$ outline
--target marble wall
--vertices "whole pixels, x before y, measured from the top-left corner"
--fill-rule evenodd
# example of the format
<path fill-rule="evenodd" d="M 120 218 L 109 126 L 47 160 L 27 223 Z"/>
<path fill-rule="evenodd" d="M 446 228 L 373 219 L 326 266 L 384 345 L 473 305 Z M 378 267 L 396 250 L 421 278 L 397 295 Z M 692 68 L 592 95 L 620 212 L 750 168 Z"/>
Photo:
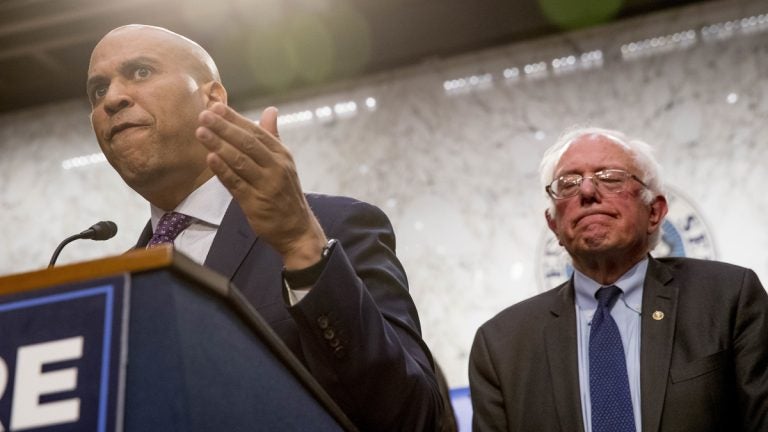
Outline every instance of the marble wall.
<path fill-rule="evenodd" d="M 546 231 L 542 210 L 547 206 L 535 172 L 541 155 L 563 129 L 574 124 L 589 124 L 624 130 L 655 145 L 674 204 L 659 253 L 710 257 L 751 267 L 768 283 L 768 194 L 763 186 L 768 173 L 768 25 L 764 1 L 728 1 L 696 6 L 560 36 L 445 59 L 333 86 L 310 95 L 276 101 L 255 101 L 239 108 L 258 119 L 259 107 L 276 102 L 282 113 L 281 134 L 295 155 L 305 190 L 354 196 L 381 206 L 389 215 L 398 235 L 398 252 L 408 271 L 412 292 L 420 311 L 424 336 L 454 387 L 466 385 L 467 356 L 476 327 L 503 308 L 533 295 L 565 278 L 566 262 Z M 0 274 L 43 268 L 59 240 L 100 220 L 114 220 L 121 229 L 116 238 L 102 243 L 79 241 L 63 251 L 61 263 L 119 253 L 131 247 L 148 216 L 148 208 L 99 157 L 71 159 L 99 152 L 89 127 L 87 102 L 78 100 L 0 116 L 0 203 L 3 223 L 0 229 Z"/>

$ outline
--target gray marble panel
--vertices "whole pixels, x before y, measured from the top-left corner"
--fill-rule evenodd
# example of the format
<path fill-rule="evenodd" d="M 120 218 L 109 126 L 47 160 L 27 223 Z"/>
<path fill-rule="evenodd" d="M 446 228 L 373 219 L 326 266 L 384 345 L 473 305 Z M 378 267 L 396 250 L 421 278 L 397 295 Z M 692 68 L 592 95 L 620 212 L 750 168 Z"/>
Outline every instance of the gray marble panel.
<path fill-rule="evenodd" d="M 663 254 L 682 246 L 689 255 L 708 255 L 755 269 L 765 283 L 768 279 L 768 227 L 763 219 L 768 212 L 768 195 L 762 186 L 768 176 L 768 26 L 736 21 L 727 32 L 725 22 L 768 12 L 763 1 L 729 1 L 697 6 L 560 36 L 473 53 L 337 85 L 312 96 L 286 99 L 277 104 L 283 115 L 311 111 L 313 120 L 281 124 L 281 136 L 294 153 L 305 190 L 354 196 L 377 204 L 389 214 L 398 235 L 398 252 L 405 265 L 422 320 L 423 333 L 453 387 L 466 385 L 467 355 L 477 326 L 505 307 L 540 292 L 558 278 L 544 275 L 565 267 L 552 249 L 542 214 L 548 204 L 537 182 L 538 159 L 563 129 L 574 124 L 590 124 L 623 130 L 655 145 L 673 198 L 672 237 L 657 253 Z M 89 127 L 87 103 L 73 101 L 0 116 L 0 206 L 3 216 L 0 238 L 0 275 L 45 267 L 58 241 L 102 219 L 114 220 L 121 228 L 116 238 L 102 243 L 83 241 L 70 245 L 61 256 L 61 263 L 117 254 L 131 247 L 149 214 L 147 204 L 131 191 L 104 161 L 65 170 L 61 162 L 100 151 Z M 339 102 L 356 102 L 356 112 L 317 118 Z M 656 48 L 629 55 L 629 46 L 652 46 Z M 525 75 L 525 66 L 534 69 L 543 61 L 547 70 Z M 573 66 L 554 70 L 555 58 Z M 260 109 L 245 109 L 257 120 Z"/>

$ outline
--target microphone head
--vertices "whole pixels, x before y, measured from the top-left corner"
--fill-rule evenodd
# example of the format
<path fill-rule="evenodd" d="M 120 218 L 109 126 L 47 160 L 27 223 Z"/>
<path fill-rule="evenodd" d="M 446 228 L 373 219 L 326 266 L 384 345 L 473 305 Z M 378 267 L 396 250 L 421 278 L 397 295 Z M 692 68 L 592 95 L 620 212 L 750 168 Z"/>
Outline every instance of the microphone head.
<path fill-rule="evenodd" d="M 86 236 L 83 238 L 87 238 L 100 241 L 109 239 L 115 236 L 117 232 L 117 226 L 114 222 L 110 221 L 100 221 L 92 226 L 87 230 L 82 233 Z"/>

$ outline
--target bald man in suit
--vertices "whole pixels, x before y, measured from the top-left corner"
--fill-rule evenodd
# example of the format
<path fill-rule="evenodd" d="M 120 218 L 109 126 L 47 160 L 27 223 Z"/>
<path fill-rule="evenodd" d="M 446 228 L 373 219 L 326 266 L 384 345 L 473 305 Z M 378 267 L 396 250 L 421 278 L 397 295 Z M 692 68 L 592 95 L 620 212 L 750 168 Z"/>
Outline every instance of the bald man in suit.
<path fill-rule="evenodd" d="M 88 71 L 87 92 L 92 107 L 91 122 L 103 154 L 128 185 L 149 202 L 152 216 L 137 247 L 170 239 L 181 252 L 230 278 L 358 428 L 365 431 L 428 430 L 438 429 L 443 410 L 431 356 L 421 337 L 418 316 L 408 290 L 406 275 L 395 254 L 395 239 L 391 224 L 380 209 L 350 198 L 303 193 L 291 154 L 278 137 L 276 108 L 266 108 L 258 124 L 227 106 L 227 94 L 213 59 L 199 44 L 163 28 L 133 24 L 112 30 L 94 47 Z"/>

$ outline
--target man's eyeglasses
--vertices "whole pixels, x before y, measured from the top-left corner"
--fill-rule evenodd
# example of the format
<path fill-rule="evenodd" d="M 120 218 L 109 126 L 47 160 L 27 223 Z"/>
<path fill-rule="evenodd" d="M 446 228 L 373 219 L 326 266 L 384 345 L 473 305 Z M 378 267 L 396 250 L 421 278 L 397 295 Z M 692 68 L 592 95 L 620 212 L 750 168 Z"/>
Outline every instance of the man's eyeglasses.
<path fill-rule="evenodd" d="M 578 194 L 582 183 L 585 179 L 590 178 L 595 188 L 602 193 L 615 194 L 624 191 L 629 180 L 633 179 L 646 188 L 648 187 L 640 178 L 626 171 L 618 169 L 606 169 L 595 173 L 591 176 L 583 176 L 579 174 L 567 174 L 557 178 L 548 186 L 545 188 L 547 193 L 556 200 L 569 198 Z"/>

